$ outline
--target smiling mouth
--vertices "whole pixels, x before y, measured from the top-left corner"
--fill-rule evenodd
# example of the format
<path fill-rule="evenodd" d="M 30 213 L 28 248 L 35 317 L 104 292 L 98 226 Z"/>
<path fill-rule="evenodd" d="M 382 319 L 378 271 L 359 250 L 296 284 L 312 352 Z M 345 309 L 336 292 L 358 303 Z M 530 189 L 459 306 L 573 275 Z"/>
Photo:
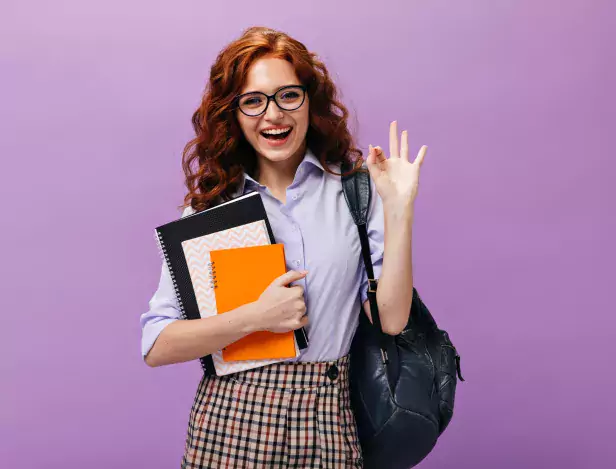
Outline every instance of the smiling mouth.
<path fill-rule="evenodd" d="M 281 130 L 261 131 L 260 134 L 265 138 L 269 140 L 283 140 L 289 136 L 293 129 L 294 128 L 290 127 L 286 130 Z"/>

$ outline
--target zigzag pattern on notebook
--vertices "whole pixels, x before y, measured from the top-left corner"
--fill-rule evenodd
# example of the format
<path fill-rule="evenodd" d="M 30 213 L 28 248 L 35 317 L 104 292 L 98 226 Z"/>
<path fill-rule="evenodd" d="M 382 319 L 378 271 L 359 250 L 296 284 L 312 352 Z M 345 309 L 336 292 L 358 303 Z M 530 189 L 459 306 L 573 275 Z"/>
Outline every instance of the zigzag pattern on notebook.
<path fill-rule="evenodd" d="M 201 317 L 208 317 L 217 315 L 216 300 L 212 283 L 212 278 L 210 268 L 210 251 L 215 250 L 264 245 L 270 244 L 265 223 L 260 221 L 247 224 L 181 242 L 187 263 Z M 281 360 L 246 360 L 235 362 L 227 362 L 223 360 L 223 356 L 221 350 L 211 354 L 218 375 L 225 375 L 278 362 Z M 299 352 L 296 345 L 296 354 Z"/>
<path fill-rule="evenodd" d="M 201 317 L 207 317 L 216 315 L 215 295 L 212 289 L 210 270 L 210 251 L 220 249 L 238 248 L 248 246 L 256 246 L 270 244 L 264 222 L 259 221 L 181 242 L 187 262 Z"/>

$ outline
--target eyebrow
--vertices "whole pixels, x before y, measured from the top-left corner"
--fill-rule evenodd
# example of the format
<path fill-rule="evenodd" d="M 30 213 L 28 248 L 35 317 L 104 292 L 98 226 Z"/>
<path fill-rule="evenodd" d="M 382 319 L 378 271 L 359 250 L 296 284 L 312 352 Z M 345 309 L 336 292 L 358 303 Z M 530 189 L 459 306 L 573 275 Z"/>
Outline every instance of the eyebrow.
<path fill-rule="evenodd" d="M 291 83 L 293 84 L 289 84 L 281 86 L 275 89 L 275 90 L 272 94 L 274 94 L 280 90 L 287 87 L 294 86 L 302 86 L 302 84 L 300 83 Z M 268 95 L 271 93 L 267 93 L 263 91 L 253 90 L 249 91 L 247 91 L 239 94 L 242 95 L 254 93 L 260 93 Z"/>

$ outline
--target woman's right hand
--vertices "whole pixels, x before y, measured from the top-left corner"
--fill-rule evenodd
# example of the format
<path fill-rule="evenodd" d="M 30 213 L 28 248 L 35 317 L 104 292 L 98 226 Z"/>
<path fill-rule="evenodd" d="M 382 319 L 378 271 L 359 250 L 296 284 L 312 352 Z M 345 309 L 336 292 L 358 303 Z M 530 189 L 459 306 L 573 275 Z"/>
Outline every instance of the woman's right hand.
<path fill-rule="evenodd" d="M 261 295 L 255 303 L 255 319 L 257 330 L 264 330 L 277 333 L 282 333 L 291 331 L 307 325 L 308 321 L 303 293 L 304 289 L 300 285 L 288 286 L 292 282 L 300 280 L 306 276 L 307 271 L 297 271 L 291 270 L 282 275 L 274 280 Z"/>

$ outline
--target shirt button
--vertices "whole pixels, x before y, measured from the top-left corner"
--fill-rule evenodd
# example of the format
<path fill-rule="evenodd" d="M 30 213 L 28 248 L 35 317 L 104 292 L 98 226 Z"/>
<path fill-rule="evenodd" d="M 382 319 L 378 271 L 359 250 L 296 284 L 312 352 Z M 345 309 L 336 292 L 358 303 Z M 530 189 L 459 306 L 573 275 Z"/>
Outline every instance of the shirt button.
<path fill-rule="evenodd" d="M 299 267 L 301 263 L 300 260 L 296 260 L 295 263 L 296 266 Z"/>
<path fill-rule="evenodd" d="M 293 200 L 297 200 L 299 196 L 300 195 L 294 194 L 292 197 Z"/>

